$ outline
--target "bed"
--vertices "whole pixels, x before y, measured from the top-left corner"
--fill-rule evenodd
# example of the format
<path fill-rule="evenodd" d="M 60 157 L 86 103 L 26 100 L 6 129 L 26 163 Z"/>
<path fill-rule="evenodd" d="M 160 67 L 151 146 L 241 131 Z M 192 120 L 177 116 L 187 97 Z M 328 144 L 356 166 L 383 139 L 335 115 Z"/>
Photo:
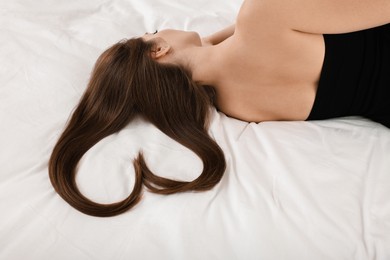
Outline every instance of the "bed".
<path fill-rule="evenodd" d="M 198 31 L 204 36 L 233 23 L 242 0 L 157 1 L 153 0 L 70 0 L 64 1 L 0 0 L 0 260 L 29 260 L 186 259 L 317 259 L 390 260 L 390 129 L 361 117 L 339 118 L 325 121 L 248 123 L 228 117 L 213 109 L 209 133 L 223 149 L 227 162 L 227 170 L 221 182 L 210 191 L 181 193 L 167 196 L 144 192 L 142 201 L 133 209 L 117 217 L 99 218 L 85 215 L 72 208 L 55 193 L 49 181 L 47 166 L 51 151 L 64 126 L 85 88 L 94 62 L 103 50 L 119 40 L 165 28 L 172 28 Z M 170 139 L 152 125 L 139 118 L 119 132 L 104 139 L 91 149 L 82 159 L 77 177 L 81 191 L 91 199 L 104 203 L 114 202 L 126 197 L 131 191 L 134 180 L 134 171 L 131 161 L 141 148 L 151 169 L 159 175 L 184 180 L 191 180 L 197 177 L 203 167 L 200 160 L 189 150 Z"/>

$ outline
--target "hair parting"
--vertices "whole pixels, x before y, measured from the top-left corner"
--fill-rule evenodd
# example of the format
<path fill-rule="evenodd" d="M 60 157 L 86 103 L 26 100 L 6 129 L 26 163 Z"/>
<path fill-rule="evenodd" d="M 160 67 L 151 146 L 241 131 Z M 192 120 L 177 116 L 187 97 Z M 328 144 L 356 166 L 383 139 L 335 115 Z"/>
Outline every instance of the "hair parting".
<path fill-rule="evenodd" d="M 52 185 L 58 194 L 73 207 L 85 214 L 102 217 L 116 216 L 132 208 L 140 201 L 144 185 L 149 191 L 160 194 L 169 194 L 188 191 L 204 191 L 212 188 L 220 181 L 224 173 L 226 165 L 223 152 L 216 142 L 208 135 L 208 116 L 212 102 L 212 88 L 205 86 L 200 86 L 191 80 L 191 76 L 185 69 L 175 65 L 167 64 L 159 64 L 149 56 L 154 43 L 146 42 L 141 39 L 122 40 L 105 51 L 98 59 L 93 70 L 89 84 L 54 148 L 49 161 L 49 174 Z M 94 202 L 83 195 L 78 188 L 75 179 L 78 163 L 86 152 L 102 139 L 121 130 L 137 116 L 140 116 L 149 121 L 168 136 L 194 152 L 203 161 L 203 169 L 200 175 L 193 181 L 183 181 L 167 179 L 159 176 L 150 171 L 141 152 L 133 161 L 135 172 L 135 181 L 133 189 L 127 198 L 121 201 L 108 204 L 102 204 Z"/>

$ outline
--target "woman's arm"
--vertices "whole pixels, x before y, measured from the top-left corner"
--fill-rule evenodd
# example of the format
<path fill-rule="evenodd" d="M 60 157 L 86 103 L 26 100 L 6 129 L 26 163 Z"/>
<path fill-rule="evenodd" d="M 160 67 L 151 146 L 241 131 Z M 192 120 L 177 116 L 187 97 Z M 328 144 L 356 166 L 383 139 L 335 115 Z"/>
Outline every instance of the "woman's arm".
<path fill-rule="evenodd" d="M 331 33 L 343 33 L 365 29 L 385 24 L 390 23 L 390 0 L 260 0 L 245 0 L 241 13 L 247 24 L 251 24 L 255 25 L 265 21 L 267 24 L 270 19 L 273 25 L 280 28 L 287 28 L 303 32 L 320 34 Z"/>
<path fill-rule="evenodd" d="M 203 45 L 216 45 L 222 42 L 234 34 L 235 28 L 235 24 L 225 28 L 220 31 L 217 32 L 202 39 Z"/>

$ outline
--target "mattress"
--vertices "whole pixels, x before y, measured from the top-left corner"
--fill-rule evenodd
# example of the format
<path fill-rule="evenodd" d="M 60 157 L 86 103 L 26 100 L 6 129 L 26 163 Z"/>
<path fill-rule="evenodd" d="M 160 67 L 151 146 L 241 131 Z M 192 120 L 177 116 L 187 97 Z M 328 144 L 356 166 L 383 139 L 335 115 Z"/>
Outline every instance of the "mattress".
<path fill-rule="evenodd" d="M 227 169 L 220 183 L 211 190 L 204 192 L 189 192 L 165 196 L 144 192 L 142 201 L 128 212 L 112 218 L 100 218 L 84 215 L 71 207 L 57 195 L 50 184 L 47 167 L 50 154 L 70 115 L 86 87 L 94 63 L 101 52 L 114 43 L 123 39 L 166 28 L 194 30 L 205 36 L 233 23 L 242 1 L 206 0 L 187 1 L 179 0 L 164 1 L 148 0 L 56 0 L 0 0 L 0 259 L 10 260 L 165 259 L 317 259 L 390 260 L 390 130 L 379 124 L 360 117 L 339 118 L 330 120 L 305 122 L 277 122 L 249 123 L 230 118 L 213 109 L 209 132 L 225 152 Z M 107 203 L 123 199 L 131 192 L 134 181 L 134 170 L 131 162 L 141 148 L 151 169 L 160 176 L 190 181 L 198 176 L 202 168 L 201 160 L 192 152 L 169 138 L 148 122 L 139 117 L 119 132 L 104 139 L 86 153 L 79 165 L 77 182 L 84 195 L 98 202 Z"/>

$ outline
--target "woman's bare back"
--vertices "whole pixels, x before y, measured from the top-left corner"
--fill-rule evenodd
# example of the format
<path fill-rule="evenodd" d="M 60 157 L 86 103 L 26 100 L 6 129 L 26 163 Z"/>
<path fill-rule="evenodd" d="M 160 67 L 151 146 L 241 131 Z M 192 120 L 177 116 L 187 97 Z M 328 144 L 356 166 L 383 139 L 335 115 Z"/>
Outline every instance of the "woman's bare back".
<path fill-rule="evenodd" d="M 224 42 L 222 48 L 230 55 L 223 55 L 220 69 L 221 73 L 220 80 L 216 86 L 218 95 L 216 100 L 218 109 L 230 116 L 243 120 L 255 122 L 281 120 L 304 120 L 308 117 L 315 98 L 316 90 L 321 71 L 325 49 L 322 35 L 309 34 L 293 31 L 280 32 L 264 29 L 265 38 L 260 41 L 250 39 L 252 35 L 247 35 L 240 30 L 246 23 L 237 21 L 235 34 Z"/>
<path fill-rule="evenodd" d="M 306 0 L 299 0 L 292 2 L 280 0 L 246 0 L 242 6 L 236 22 L 235 32 L 232 36 L 220 44 L 221 55 L 219 80 L 215 86 L 217 90 L 217 107 L 223 112 L 230 116 L 247 121 L 300 120 L 305 120 L 309 115 L 314 102 L 325 54 L 325 46 L 323 34 L 348 32 L 371 27 L 389 22 L 390 6 L 388 0 L 375 0 L 376 4 L 372 5 L 364 1 L 350 1 L 349 8 L 345 10 L 345 3 L 337 1 L 314 0 L 304 4 Z M 331 10 L 341 10 L 337 13 L 332 13 Z M 378 14 L 373 18 L 372 13 Z"/>

